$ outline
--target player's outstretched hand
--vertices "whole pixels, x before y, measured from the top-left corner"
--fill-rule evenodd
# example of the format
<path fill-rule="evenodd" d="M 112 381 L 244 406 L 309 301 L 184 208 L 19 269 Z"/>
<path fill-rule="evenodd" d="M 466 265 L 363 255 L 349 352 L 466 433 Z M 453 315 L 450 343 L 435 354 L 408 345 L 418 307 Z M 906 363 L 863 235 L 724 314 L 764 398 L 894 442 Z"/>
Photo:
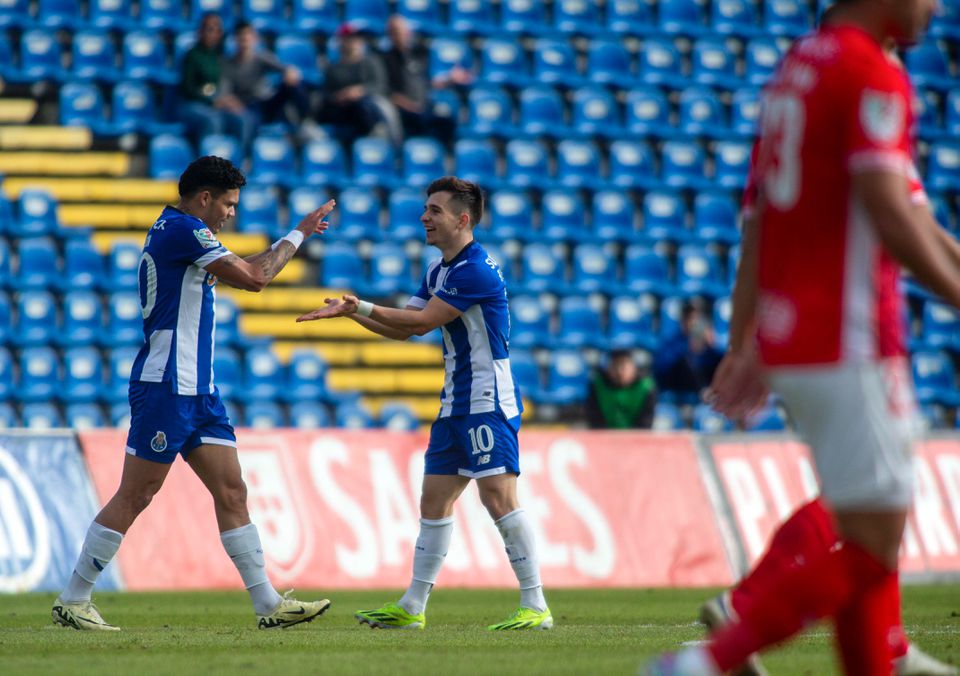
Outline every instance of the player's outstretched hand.
<path fill-rule="evenodd" d="M 329 223 L 323 219 L 332 212 L 336 205 L 336 201 L 331 199 L 317 209 L 307 214 L 301 221 L 297 227 L 307 236 L 323 233 L 329 227 Z"/>
<path fill-rule="evenodd" d="M 728 352 L 720 362 L 710 386 L 704 396 L 704 400 L 720 413 L 733 420 L 742 420 L 761 409 L 766 403 L 769 393 L 756 352 L 752 348 L 742 351 Z"/>
<path fill-rule="evenodd" d="M 359 304 L 359 300 L 356 296 L 345 294 L 342 299 L 330 298 L 325 299 L 325 306 L 300 316 L 296 320 L 296 322 L 301 322 L 345 316 L 356 312 Z"/>

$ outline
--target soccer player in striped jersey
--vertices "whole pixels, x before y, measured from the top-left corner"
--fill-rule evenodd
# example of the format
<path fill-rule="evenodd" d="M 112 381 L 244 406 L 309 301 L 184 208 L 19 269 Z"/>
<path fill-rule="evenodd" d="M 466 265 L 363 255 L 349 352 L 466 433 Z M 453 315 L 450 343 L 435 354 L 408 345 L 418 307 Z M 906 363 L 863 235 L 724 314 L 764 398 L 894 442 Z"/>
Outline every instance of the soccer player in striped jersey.
<path fill-rule="evenodd" d="M 91 523 L 72 577 L 52 608 L 53 623 L 80 630 L 119 630 L 104 621 L 90 599 L 97 577 L 118 551 L 124 534 L 160 488 L 176 456 L 181 454 L 211 493 L 222 544 L 238 570 L 251 598 L 260 629 L 277 628 L 312 620 L 329 608 L 330 601 L 301 602 L 278 594 L 269 581 L 257 529 L 250 521 L 233 428 L 216 389 L 212 367 L 215 323 L 215 285 L 219 281 L 244 290 L 259 291 L 269 284 L 290 260 L 306 237 L 326 229 L 324 218 L 335 207 L 332 200 L 304 217 L 298 226 L 266 250 L 243 260 L 218 242 L 217 234 L 235 213 L 245 178 L 229 161 L 208 155 L 191 163 L 179 178 L 179 204 L 166 207 L 147 234 L 139 268 L 139 288 L 145 338 L 132 369 L 129 392 L 131 420 L 120 487 Z"/>
<path fill-rule="evenodd" d="M 426 602 L 446 555 L 452 532 L 454 504 L 471 479 L 476 479 L 481 501 L 499 530 L 520 587 L 520 606 L 508 620 L 488 626 L 489 630 L 549 629 L 554 622 L 543 595 L 533 529 L 517 498 L 517 478 L 519 474 L 518 432 L 522 407 L 520 394 L 512 376 L 508 353 L 509 321 L 507 294 L 499 264 L 474 240 L 473 231 L 483 214 L 483 197 L 479 185 L 453 177 L 442 177 L 429 185 L 422 221 L 427 243 L 440 249 L 443 256 L 428 266 L 419 291 L 409 300 L 405 309 L 386 308 L 347 294 L 341 299 L 327 299 L 327 306 L 299 317 L 297 322 L 347 316 L 373 332 L 392 339 L 403 340 L 441 328 L 446 375 L 438 417 L 432 427 L 426 455 L 421 504 L 420 533 L 415 546 L 412 582 L 399 602 L 356 613 L 357 619 L 373 627 L 424 629 Z"/>

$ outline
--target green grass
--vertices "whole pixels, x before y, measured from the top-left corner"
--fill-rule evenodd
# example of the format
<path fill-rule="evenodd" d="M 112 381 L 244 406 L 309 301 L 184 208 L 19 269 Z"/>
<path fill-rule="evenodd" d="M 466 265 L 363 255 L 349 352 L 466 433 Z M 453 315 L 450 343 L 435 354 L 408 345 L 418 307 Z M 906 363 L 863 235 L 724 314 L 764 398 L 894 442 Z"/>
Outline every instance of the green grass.
<path fill-rule="evenodd" d="M 141 593 L 103 593 L 94 597 L 107 620 L 124 627 L 121 633 L 78 632 L 53 626 L 49 617 L 54 594 L 0 595 L 0 674 L 177 674 L 392 674 L 632 674 L 644 658 L 703 636 L 701 628 L 693 622 L 699 603 L 711 595 L 712 590 L 554 590 L 547 593 L 557 626 L 550 632 L 486 632 L 485 625 L 506 618 L 516 605 L 516 592 L 499 590 L 467 591 L 438 589 L 431 598 L 426 631 L 383 631 L 359 626 L 351 616 L 355 609 L 373 607 L 397 598 L 397 592 L 328 592 L 334 607 L 315 622 L 280 631 L 257 631 L 247 599 L 243 592 Z M 955 663 L 960 662 L 960 585 L 909 586 L 904 589 L 905 623 L 912 638 L 930 653 Z M 820 628 L 764 658 L 773 674 L 836 674 L 826 629 Z M 316 595 L 298 592 L 302 599 Z"/>

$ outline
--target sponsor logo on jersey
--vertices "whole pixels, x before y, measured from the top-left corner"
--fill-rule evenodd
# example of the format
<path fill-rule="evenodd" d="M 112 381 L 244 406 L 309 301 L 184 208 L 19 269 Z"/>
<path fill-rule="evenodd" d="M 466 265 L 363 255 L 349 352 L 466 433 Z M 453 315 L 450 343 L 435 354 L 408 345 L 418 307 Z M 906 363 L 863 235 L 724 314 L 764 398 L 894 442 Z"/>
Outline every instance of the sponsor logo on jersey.
<path fill-rule="evenodd" d="M 441 290 L 447 294 L 451 296 L 455 296 L 459 293 L 457 288 L 445 288 Z"/>
<path fill-rule="evenodd" d="M 19 592 L 33 589 L 42 582 L 47 573 L 51 559 L 51 544 L 50 529 L 40 497 L 27 472 L 10 452 L 0 446 L 0 539 L 0 592 Z"/>
<path fill-rule="evenodd" d="M 905 122 L 905 107 L 899 95 L 895 93 L 889 93 L 870 90 L 865 90 L 861 100 L 860 118 L 863 129 L 869 138 L 875 142 L 883 144 L 889 144 L 897 141 L 902 133 Z"/>
<path fill-rule="evenodd" d="M 207 228 L 203 228 L 192 231 L 194 235 L 200 244 L 205 249 L 214 248 L 220 245 L 214 234 Z"/>
<path fill-rule="evenodd" d="M 217 277 L 215 275 L 209 274 L 208 274 L 205 281 L 207 285 L 212 287 L 212 286 L 216 285 L 217 281 Z"/>
<path fill-rule="evenodd" d="M 150 445 L 152 450 L 159 453 L 165 451 L 167 448 L 167 440 L 165 432 L 158 430 L 155 435 L 151 440 Z"/>

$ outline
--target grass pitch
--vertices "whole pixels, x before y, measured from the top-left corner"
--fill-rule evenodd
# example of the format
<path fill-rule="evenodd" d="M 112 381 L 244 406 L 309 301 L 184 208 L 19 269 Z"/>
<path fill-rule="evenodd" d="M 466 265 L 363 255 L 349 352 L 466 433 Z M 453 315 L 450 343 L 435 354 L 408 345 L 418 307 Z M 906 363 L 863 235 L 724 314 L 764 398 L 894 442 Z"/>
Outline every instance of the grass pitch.
<path fill-rule="evenodd" d="M 139 676 L 158 674 L 406 674 L 632 674 L 646 657 L 703 637 L 702 629 L 694 621 L 699 604 L 714 592 L 710 590 L 547 590 L 557 627 L 547 632 L 487 632 L 484 626 L 506 618 L 516 606 L 517 592 L 500 590 L 477 591 L 438 589 L 432 594 L 425 631 L 374 630 L 358 625 L 351 615 L 357 608 L 369 608 L 399 597 L 399 592 L 324 592 L 334 605 L 325 615 L 311 623 L 276 631 L 257 631 L 246 595 L 241 592 L 137 593 L 102 593 L 94 597 L 107 620 L 124 628 L 120 633 L 80 632 L 53 626 L 49 614 L 55 594 L 0 595 L 0 674 L 132 674 Z M 954 663 L 960 662 L 960 584 L 904 587 L 904 620 L 911 638 L 931 654 Z M 821 627 L 764 658 L 772 674 L 837 674 L 826 629 Z M 321 595 L 298 590 L 298 598 L 312 599 Z"/>

